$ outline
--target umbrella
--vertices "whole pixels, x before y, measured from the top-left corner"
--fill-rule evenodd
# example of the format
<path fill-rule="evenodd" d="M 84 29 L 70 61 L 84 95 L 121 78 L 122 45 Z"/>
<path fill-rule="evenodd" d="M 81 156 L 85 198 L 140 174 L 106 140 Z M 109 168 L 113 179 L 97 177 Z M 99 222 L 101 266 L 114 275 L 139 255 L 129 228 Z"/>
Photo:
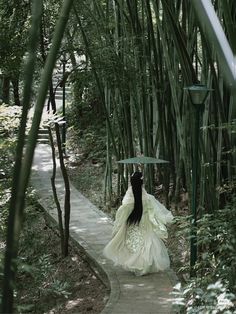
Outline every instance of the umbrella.
<path fill-rule="evenodd" d="M 156 164 L 169 163 L 169 161 L 167 161 L 160 159 L 151 157 L 141 156 L 139 157 L 135 157 L 122 160 L 118 161 L 118 163 L 129 164 Z"/>

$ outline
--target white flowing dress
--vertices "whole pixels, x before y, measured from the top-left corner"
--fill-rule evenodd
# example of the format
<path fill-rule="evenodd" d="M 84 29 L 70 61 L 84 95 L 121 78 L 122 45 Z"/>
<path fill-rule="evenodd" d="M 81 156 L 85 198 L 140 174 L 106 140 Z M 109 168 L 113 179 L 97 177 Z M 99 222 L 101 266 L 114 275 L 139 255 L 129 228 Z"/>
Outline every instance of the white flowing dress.
<path fill-rule="evenodd" d="M 169 268 L 170 262 L 167 250 L 162 240 L 167 239 L 168 235 L 166 224 L 171 223 L 173 219 L 173 215 L 153 196 L 147 193 L 143 187 L 142 192 L 143 214 L 139 225 L 127 225 L 126 221 L 133 209 L 134 203 L 134 198 L 132 190 L 132 187 L 129 187 L 123 199 L 122 204 L 117 211 L 112 234 L 112 239 L 106 246 L 103 252 L 105 257 L 113 261 L 117 265 L 121 266 L 126 270 L 134 272 L 137 275 L 142 275 L 155 272 L 162 271 Z"/>

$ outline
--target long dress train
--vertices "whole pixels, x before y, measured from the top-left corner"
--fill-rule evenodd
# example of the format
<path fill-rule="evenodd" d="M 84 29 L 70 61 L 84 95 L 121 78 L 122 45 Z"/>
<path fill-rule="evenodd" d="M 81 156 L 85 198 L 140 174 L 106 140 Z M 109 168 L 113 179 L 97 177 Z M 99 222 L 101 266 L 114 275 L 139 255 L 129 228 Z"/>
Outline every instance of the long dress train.
<path fill-rule="evenodd" d="M 116 265 L 120 265 L 125 269 L 133 272 L 137 275 L 143 275 L 149 273 L 161 271 L 169 268 L 170 262 L 168 253 L 165 245 L 163 241 L 168 235 L 166 224 L 171 223 L 173 219 L 173 215 L 153 196 L 147 193 L 143 187 L 142 192 L 143 214 L 139 225 L 127 225 L 126 221 L 133 209 L 134 201 L 132 187 L 129 187 L 123 199 L 122 204 L 117 211 L 111 240 L 104 249 L 104 256 L 113 261 Z"/>

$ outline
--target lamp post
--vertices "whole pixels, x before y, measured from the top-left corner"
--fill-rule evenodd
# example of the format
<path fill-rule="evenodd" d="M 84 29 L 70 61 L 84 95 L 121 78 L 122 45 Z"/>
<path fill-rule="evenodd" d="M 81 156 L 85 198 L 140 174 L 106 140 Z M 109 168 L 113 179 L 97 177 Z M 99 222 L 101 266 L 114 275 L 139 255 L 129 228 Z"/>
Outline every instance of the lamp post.
<path fill-rule="evenodd" d="M 192 169 L 192 187 L 191 210 L 192 214 L 191 221 L 191 229 L 190 252 L 190 277 L 194 276 L 194 267 L 197 260 L 197 228 L 196 230 L 197 224 L 197 190 L 198 178 L 197 178 L 199 159 L 199 136 L 200 120 L 200 116 L 204 109 L 204 104 L 206 99 L 208 95 L 211 90 L 204 85 L 200 84 L 195 85 L 183 88 L 188 91 L 193 108 L 194 113 L 193 134 Z"/>

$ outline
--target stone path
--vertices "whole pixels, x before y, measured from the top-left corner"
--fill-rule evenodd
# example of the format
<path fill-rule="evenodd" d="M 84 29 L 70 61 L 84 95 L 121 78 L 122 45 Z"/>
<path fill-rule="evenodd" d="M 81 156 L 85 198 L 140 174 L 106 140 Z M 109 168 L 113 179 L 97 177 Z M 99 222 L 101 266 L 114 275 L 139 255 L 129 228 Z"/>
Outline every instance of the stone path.
<path fill-rule="evenodd" d="M 174 274 L 171 270 L 141 277 L 137 277 L 132 274 L 112 265 L 110 262 L 103 257 L 102 251 L 106 243 L 110 240 L 112 231 L 112 221 L 77 190 L 71 185 L 71 215 L 70 230 L 72 239 L 76 241 L 85 251 L 93 267 L 106 285 L 110 286 L 111 291 L 109 300 L 101 314 L 162 314 L 173 313 L 172 306 L 173 297 L 169 294 L 172 290 L 173 285 L 176 283 Z M 39 197 L 39 202 L 56 221 L 57 219 L 57 212 L 53 200 L 50 179 L 52 167 L 51 154 L 51 148 L 45 144 L 38 144 L 35 152 L 34 163 L 32 170 L 31 181 Z M 58 194 L 62 202 L 64 195 L 63 179 L 58 168 L 56 185 Z"/>

